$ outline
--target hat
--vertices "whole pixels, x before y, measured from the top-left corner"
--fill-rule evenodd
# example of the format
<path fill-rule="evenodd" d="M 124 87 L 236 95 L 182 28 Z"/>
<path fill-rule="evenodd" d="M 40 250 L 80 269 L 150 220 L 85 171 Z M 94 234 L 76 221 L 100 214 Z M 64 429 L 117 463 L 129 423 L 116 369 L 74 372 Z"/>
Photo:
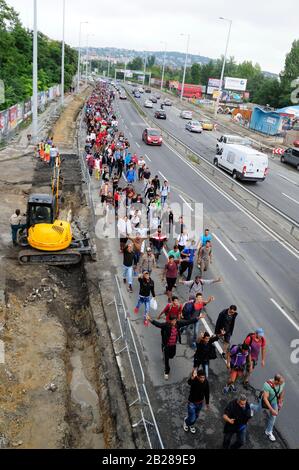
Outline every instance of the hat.
<path fill-rule="evenodd" d="M 147 249 L 147 252 L 151 252 L 152 250 L 149 246 Z"/>
<path fill-rule="evenodd" d="M 264 336 L 264 330 L 261 328 L 259 328 L 255 330 L 256 334 L 257 334 L 262 337 Z"/>

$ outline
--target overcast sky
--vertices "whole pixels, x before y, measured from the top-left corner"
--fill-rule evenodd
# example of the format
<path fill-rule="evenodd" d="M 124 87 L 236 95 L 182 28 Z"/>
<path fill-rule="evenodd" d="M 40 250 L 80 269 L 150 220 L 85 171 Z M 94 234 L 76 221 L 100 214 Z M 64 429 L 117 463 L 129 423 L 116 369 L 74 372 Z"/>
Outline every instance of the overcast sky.
<path fill-rule="evenodd" d="M 191 0 L 185 1 L 177 0 L 66 0 L 66 41 L 73 46 L 79 46 L 79 21 L 88 21 L 89 25 L 83 25 L 82 46 L 87 44 L 87 30 L 91 34 L 90 45 L 97 47 L 109 46 L 140 50 L 164 50 L 161 41 L 167 41 L 168 50 L 185 52 L 187 38 L 180 36 L 180 32 L 190 34 L 190 52 L 214 58 L 220 57 L 224 52 L 228 28 L 228 23 L 217 18 L 222 16 L 233 20 L 231 39 L 228 54 L 238 61 L 249 60 L 260 63 L 263 70 L 278 73 L 283 69 L 285 56 L 290 49 L 293 40 L 299 38 L 298 20 L 299 16 L 299 0 L 253 0 L 247 1 L 225 0 Z M 62 39 L 62 8 L 63 0 L 37 0 L 39 29 L 53 39 Z M 26 27 L 32 27 L 33 19 L 33 0 L 7 0 L 20 14 L 21 20 Z"/>

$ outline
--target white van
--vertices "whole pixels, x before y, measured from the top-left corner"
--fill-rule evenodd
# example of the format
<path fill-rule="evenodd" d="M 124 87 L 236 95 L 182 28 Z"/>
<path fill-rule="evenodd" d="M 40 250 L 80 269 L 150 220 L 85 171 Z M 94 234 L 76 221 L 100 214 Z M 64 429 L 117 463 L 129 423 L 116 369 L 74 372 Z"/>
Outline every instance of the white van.
<path fill-rule="evenodd" d="M 255 182 L 260 181 L 264 181 L 268 173 L 268 156 L 252 148 L 242 145 L 226 144 L 221 155 L 217 155 L 214 159 L 214 165 L 222 168 L 228 172 L 231 173 L 234 179 L 246 180 Z"/>
<path fill-rule="evenodd" d="M 217 138 L 216 150 L 216 154 L 221 154 L 221 152 L 226 144 L 233 144 L 250 146 L 251 144 L 250 140 L 248 138 L 236 135 L 222 135 L 218 140 Z"/>

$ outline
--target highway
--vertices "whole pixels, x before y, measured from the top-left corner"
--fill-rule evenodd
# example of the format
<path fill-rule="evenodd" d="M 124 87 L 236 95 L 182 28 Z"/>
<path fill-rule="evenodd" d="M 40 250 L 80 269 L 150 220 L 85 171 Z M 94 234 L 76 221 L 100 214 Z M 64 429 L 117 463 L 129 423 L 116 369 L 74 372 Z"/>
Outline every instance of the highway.
<path fill-rule="evenodd" d="M 205 296 L 212 294 L 217 298 L 209 309 L 209 322 L 212 330 L 219 312 L 233 303 L 237 304 L 239 313 L 233 339 L 233 343 L 242 341 L 248 333 L 256 327 L 264 328 L 268 345 L 268 351 L 265 369 L 257 368 L 250 382 L 257 388 L 261 388 L 264 381 L 274 376 L 275 372 L 281 372 L 286 380 L 286 394 L 285 405 L 277 421 L 277 428 L 286 440 L 291 448 L 299 448 L 299 389 L 298 364 L 292 364 L 290 358 L 292 350 L 290 346 L 293 340 L 299 338 L 299 298 L 298 289 L 299 269 L 298 256 L 294 255 L 249 217 L 217 191 L 200 176 L 188 162 L 165 144 L 161 147 L 146 146 L 141 139 L 142 132 L 146 125 L 130 102 L 117 100 L 115 106 L 119 121 L 119 126 L 129 138 L 131 145 L 131 150 L 139 155 L 146 155 L 147 162 L 153 173 L 165 176 L 174 190 L 170 202 L 182 202 L 182 197 L 191 207 L 194 202 L 204 203 L 204 225 L 209 227 L 218 238 L 213 241 L 214 258 L 215 262 L 208 277 L 221 276 L 224 283 L 206 289 Z M 158 121 L 181 139 L 212 158 L 215 136 L 208 133 L 198 136 L 191 136 L 184 131 L 184 121 L 177 118 L 177 110 L 167 109 L 168 121 Z M 144 334 L 143 322 L 138 320 L 134 325 L 138 336 L 142 337 L 142 343 L 154 386 L 162 386 L 164 379 L 152 365 L 159 361 L 160 335 L 152 327 L 149 334 Z M 297 183 L 297 178 L 287 170 L 280 168 L 276 170 L 271 169 L 271 175 L 266 182 L 250 187 L 262 196 L 269 188 L 268 201 L 275 204 L 273 183 L 277 191 L 289 191 L 291 197 L 297 198 L 295 184 L 292 192 L 292 183 L 282 180 L 278 183 L 278 170 L 284 177 L 286 173 Z M 298 215 L 298 207 L 280 198 L 280 210 L 287 211 L 291 218 Z M 171 383 L 178 383 L 187 375 L 183 363 L 171 379 Z M 132 300 L 126 299 L 133 305 Z"/>
<path fill-rule="evenodd" d="M 270 170 L 269 174 L 264 182 L 253 183 L 249 182 L 242 182 L 243 185 L 288 216 L 299 223 L 299 172 L 291 167 L 274 161 L 270 159 L 269 164 Z M 213 163 L 216 153 L 216 146 L 217 140 L 222 134 L 216 131 L 205 131 L 201 134 L 191 133 L 184 128 L 188 120 L 180 118 L 180 110 L 175 106 L 165 106 L 164 109 L 167 114 L 167 119 L 163 120 L 157 119 L 157 124 L 173 134 L 191 148 L 209 161 Z M 156 109 L 160 109 L 160 103 L 154 104 L 152 109 L 143 107 L 144 101 L 152 95 L 143 93 L 140 99 L 135 99 L 142 106 L 145 113 L 154 119 L 154 113 Z M 127 87 L 128 93 L 131 93 L 132 87 Z"/>

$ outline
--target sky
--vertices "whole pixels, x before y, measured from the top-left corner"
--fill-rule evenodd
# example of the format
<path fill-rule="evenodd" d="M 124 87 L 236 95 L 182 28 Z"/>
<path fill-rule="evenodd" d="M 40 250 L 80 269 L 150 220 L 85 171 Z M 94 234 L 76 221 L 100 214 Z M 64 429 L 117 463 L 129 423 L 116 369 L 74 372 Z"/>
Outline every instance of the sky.
<path fill-rule="evenodd" d="M 164 50 L 166 41 L 168 51 L 186 52 L 187 35 L 190 34 L 190 53 L 216 58 L 224 54 L 228 30 L 229 22 L 218 19 L 221 16 L 232 20 L 232 29 L 228 52 L 228 56 L 234 56 L 237 61 L 249 60 L 260 64 L 263 70 L 275 73 L 281 72 L 284 67 L 285 57 L 289 51 L 294 39 L 299 39 L 298 19 L 299 15 L 299 0 L 249 0 L 214 0 L 210 2 L 206 0 L 189 0 L 185 2 L 181 0 L 114 0 L 110 1 L 100 0 L 66 0 L 66 42 L 72 46 L 79 46 L 79 23 L 88 20 L 88 25 L 82 25 L 82 46 L 87 45 L 87 33 L 90 34 L 89 45 L 96 47 L 114 47 L 144 51 L 151 50 Z M 38 29 L 51 38 L 60 40 L 62 36 L 62 10 L 63 0 L 37 0 L 38 8 Z M 25 27 L 33 28 L 33 0 L 6 0 L 20 15 L 21 20 Z"/>

